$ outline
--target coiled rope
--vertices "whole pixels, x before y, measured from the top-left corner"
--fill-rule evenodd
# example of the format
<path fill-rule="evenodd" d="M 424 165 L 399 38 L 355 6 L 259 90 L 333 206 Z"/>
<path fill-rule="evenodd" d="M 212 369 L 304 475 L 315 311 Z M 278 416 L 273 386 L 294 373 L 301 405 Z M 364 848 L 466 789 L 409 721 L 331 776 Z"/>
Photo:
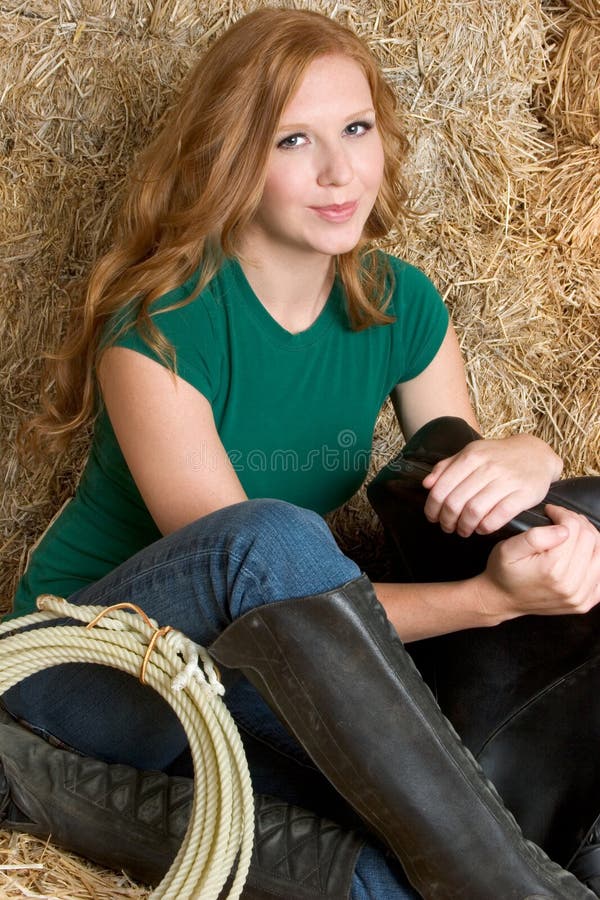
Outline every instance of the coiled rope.
<path fill-rule="evenodd" d="M 139 678 L 155 690 L 170 704 L 185 729 L 193 758 L 195 786 L 192 811 L 187 831 L 173 864 L 151 896 L 152 900 L 217 900 L 237 860 L 236 871 L 226 900 L 238 900 L 249 870 L 254 831 L 254 807 L 251 783 L 243 747 L 235 724 L 221 698 L 224 692 L 215 666 L 205 649 L 169 626 L 161 628 L 133 604 L 118 604 L 112 607 L 76 606 L 54 595 L 41 595 L 37 600 L 39 612 L 3 623 L 0 628 L 0 694 L 32 674 L 60 663 L 81 662 L 112 666 Z M 66 618 L 87 622 L 87 626 L 63 624 L 21 632 L 22 628 Z"/>

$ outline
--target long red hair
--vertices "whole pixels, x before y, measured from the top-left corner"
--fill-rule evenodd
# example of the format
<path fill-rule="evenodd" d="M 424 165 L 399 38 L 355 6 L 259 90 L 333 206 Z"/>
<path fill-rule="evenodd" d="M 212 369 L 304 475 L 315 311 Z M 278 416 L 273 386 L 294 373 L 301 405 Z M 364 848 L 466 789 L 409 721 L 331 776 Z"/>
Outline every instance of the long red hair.
<path fill-rule="evenodd" d="M 57 353 L 48 354 L 41 390 L 42 410 L 20 429 L 20 447 L 37 455 L 65 450 L 75 431 L 88 422 L 95 412 L 95 368 L 106 346 L 100 347 L 100 333 L 109 318 L 126 305 L 135 304 L 135 321 L 147 341 L 175 372 L 177 356 L 149 314 L 149 305 L 201 269 L 195 294 L 178 305 L 190 302 L 216 273 L 223 258 L 235 255 L 238 236 L 252 219 L 261 198 L 268 160 L 282 112 L 295 92 L 307 68 L 315 58 L 328 54 L 342 54 L 359 63 L 368 79 L 385 156 L 383 183 L 359 244 L 353 251 L 337 257 L 337 272 L 345 287 L 352 326 L 357 329 L 391 321 L 385 312 L 390 276 L 367 249 L 367 242 L 386 235 L 402 215 L 409 212 L 399 171 L 408 147 L 396 113 L 396 99 L 365 42 L 347 28 L 321 14 L 309 11 L 262 8 L 243 17 L 222 34 L 195 64 L 182 84 L 177 103 L 165 114 L 156 137 L 137 158 L 116 224 L 111 249 L 94 264 L 84 302 L 74 308 L 65 340 Z"/>

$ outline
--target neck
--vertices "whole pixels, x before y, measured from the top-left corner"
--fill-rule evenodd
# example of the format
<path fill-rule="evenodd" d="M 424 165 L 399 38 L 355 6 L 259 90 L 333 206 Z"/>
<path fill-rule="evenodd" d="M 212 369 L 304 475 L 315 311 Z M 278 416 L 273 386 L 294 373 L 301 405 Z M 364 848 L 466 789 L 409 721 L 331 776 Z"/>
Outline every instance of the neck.
<path fill-rule="evenodd" d="M 246 249 L 242 247 L 240 264 L 249 283 L 258 298 L 275 320 L 290 332 L 297 333 L 310 327 L 317 318 L 324 307 L 332 286 L 335 272 L 334 258 L 323 254 L 303 255 L 282 252 L 275 255 L 260 254 L 255 247 Z"/>

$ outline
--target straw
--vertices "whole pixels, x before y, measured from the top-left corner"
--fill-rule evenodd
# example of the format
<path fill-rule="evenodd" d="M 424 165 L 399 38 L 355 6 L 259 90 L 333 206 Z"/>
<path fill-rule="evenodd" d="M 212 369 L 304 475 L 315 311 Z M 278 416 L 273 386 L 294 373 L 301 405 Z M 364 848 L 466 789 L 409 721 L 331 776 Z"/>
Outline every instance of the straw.
<path fill-rule="evenodd" d="M 545 437 L 566 460 L 566 475 L 600 474 L 599 346 L 600 320 L 598 36 L 598 0 L 541 3 L 536 0 L 360 0 L 356 3 L 315 1 L 307 5 L 344 21 L 367 38 L 401 99 L 412 148 L 409 169 L 412 197 L 422 214 L 419 222 L 403 223 L 383 246 L 424 269 L 433 279 L 451 309 L 465 357 L 468 380 L 484 434 L 495 437 L 523 428 Z M 232 21 L 257 4 L 238 2 L 102 0 L 7 0 L 0 7 L 0 429 L 3 494 L 0 509 L 0 566 L 3 606 L 8 607 L 32 545 L 75 488 L 89 444 L 89 430 L 80 434 L 67 454 L 32 472 L 18 465 L 13 445 L 17 422 L 35 406 L 42 349 L 58 345 L 70 302 L 66 288 L 73 278 L 84 278 L 94 258 L 106 247 L 108 229 L 125 173 L 162 111 L 175 98 L 178 82 L 199 52 Z M 107 875 L 29 838 L 1 834 L 6 863 L 43 864 L 45 868 L 1 872 L 3 896 L 142 897 L 123 877 Z M 376 577 L 389 571 L 389 556 L 375 518 L 362 492 L 329 519 L 343 548 Z M 377 423 L 372 472 L 397 452 L 403 444 L 389 403 Z"/>

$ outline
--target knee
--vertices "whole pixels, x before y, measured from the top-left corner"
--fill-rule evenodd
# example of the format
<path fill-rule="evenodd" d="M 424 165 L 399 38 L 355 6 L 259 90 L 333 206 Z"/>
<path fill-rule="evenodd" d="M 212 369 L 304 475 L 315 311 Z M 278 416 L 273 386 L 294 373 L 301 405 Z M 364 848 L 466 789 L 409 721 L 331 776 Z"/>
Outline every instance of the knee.
<path fill-rule="evenodd" d="M 279 499 L 260 498 L 239 502 L 223 507 L 197 519 L 162 540 L 180 547 L 182 543 L 189 543 L 201 549 L 239 549 L 259 543 L 266 545 L 288 540 L 296 546 L 334 540 L 323 518 L 313 511 Z"/>
<path fill-rule="evenodd" d="M 250 499 L 239 505 L 239 516 L 238 520 L 245 533 L 257 539 L 267 539 L 275 541 L 289 537 L 302 543 L 319 542 L 332 538 L 331 533 L 323 518 L 312 510 L 304 508 L 283 500 L 268 498 Z"/>
<path fill-rule="evenodd" d="M 250 605 L 312 594 L 332 589 L 361 574 L 359 568 L 342 553 L 324 519 L 313 511 L 276 499 L 255 499 L 230 507 L 232 517 L 235 521 L 235 528 L 230 532 L 228 549 L 237 563 L 237 576 L 245 585 L 244 600 L 237 611 L 238 615 Z M 232 583 L 232 595 L 237 593 Z"/>
<path fill-rule="evenodd" d="M 330 590 L 360 575 L 359 567 L 341 552 L 324 520 L 316 513 L 285 501 L 274 499 L 253 499 L 225 507 L 195 521 L 172 538 L 179 560 L 183 541 L 188 568 L 184 569 L 180 560 L 178 577 L 184 577 L 188 569 L 205 602 L 207 593 L 225 614 L 228 621 L 259 605 L 285 599 L 305 596 Z"/>
<path fill-rule="evenodd" d="M 309 558 L 320 559 L 324 564 L 329 556 L 341 554 L 324 519 L 315 512 L 278 499 L 251 499 L 229 508 L 228 522 L 221 534 L 229 551 L 245 564 L 257 570 L 264 567 L 288 570 Z"/>

